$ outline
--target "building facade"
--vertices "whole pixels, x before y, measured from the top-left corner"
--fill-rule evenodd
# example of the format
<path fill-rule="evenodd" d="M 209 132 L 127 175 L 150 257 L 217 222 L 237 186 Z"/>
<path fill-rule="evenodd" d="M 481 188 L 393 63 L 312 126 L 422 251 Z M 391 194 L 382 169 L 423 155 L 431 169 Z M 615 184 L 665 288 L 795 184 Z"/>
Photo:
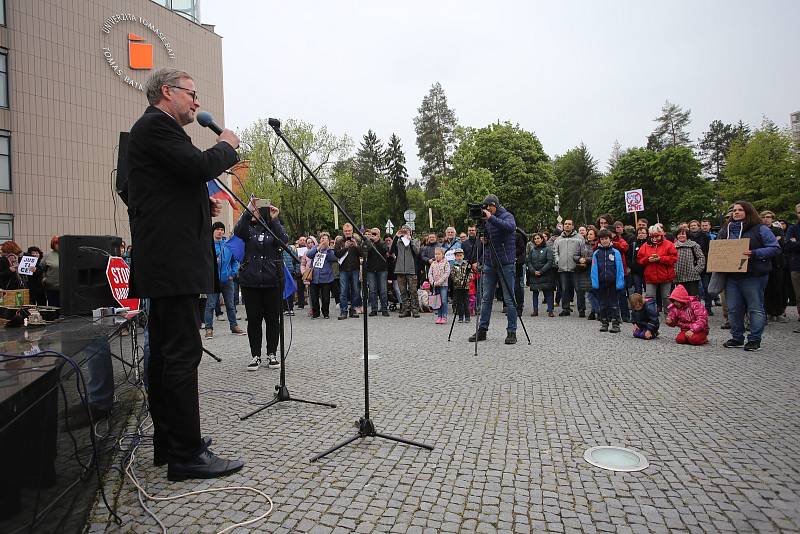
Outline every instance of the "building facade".
<path fill-rule="evenodd" d="M 800 110 L 791 114 L 790 115 L 790 125 L 792 137 L 796 146 L 800 148 Z"/>
<path fill-rule="evenodd" d="M 120 134 L 127 131 L 148 106 L 143 86 L 149 73 L 161 67 L 175 67 L 193 74 L 201 108 L 211 112 L 219 124 L 224 124 L 221 39 L 211 26 L 195 23 L 197 1 L 105 0 L 0 0 L 0 187 L 0 242 L 12 238 L 24 248 L 34 244 L 46 250 L 52 235 L 118 235 L 129 241 L 130 232 L 126 208 L 114 191 Z M 202 149 L 213 145 L 217 136 L 194 123 L 186 128 L 194 143 Z M 191 6 L 196 11 L 175 13 L 164 5 Z"/>

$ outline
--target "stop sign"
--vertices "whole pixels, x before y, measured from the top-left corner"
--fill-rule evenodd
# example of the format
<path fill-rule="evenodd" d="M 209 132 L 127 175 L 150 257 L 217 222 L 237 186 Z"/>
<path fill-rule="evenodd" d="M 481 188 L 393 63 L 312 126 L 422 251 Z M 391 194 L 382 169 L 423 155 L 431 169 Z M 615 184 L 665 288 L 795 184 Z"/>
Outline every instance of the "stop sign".
<path fill-rule="evenodd" d="M 140 301 L 136 298 L 128 298 L 129 290 L 130 268 L 122 257 L 109 257 L 106 271 L 106 275 L 113 295 L 115 299 L 122 307 L 127 307 L 131 310 L 138 310 Z"/>

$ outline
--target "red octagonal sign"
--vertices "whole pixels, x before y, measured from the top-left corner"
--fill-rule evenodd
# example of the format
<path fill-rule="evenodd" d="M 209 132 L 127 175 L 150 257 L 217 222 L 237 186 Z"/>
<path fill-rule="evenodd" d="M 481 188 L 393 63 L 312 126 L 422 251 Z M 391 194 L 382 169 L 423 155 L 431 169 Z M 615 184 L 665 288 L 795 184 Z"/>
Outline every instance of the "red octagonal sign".
<path fill-rule="evenodd" d="M 109 257 L 106 272 L 107 277 L 113 296 L 122 307 L 127 307 L 131 310 L 139 310 L 139 298 L 128 298 L 129 290 L 130 268 L 123 258 L 119 257 Z"/>

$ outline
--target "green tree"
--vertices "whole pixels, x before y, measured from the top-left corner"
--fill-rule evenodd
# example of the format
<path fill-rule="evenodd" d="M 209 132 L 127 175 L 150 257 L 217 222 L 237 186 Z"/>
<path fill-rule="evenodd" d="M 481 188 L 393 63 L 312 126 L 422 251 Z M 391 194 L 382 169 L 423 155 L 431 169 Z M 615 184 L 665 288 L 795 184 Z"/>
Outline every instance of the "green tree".
<path fill-rule="evenodd" d="M 719 120 L 714 120 L 709 126 L 708 131 L 704 133 L 698 144 L 703 165 L 703 169 L 712 180 L 718 182 L 724 179 L 724 171 L 726 163 L 726 157 L 731 143 L 736 136 L 736 130 L 734 125 L 726 124 Z"/>
<path fill-rule="evenodd" d="M 406 193 L 408 176 L 407 170 L 405 165 L 406 159 L 401 143 L 400 139 L 393 133 L 389 140 L 387 149 L 385 153 L 386 157 L 386 174 L 391 186 L 390 197 L 391 201 L 390 218 L 396 225 L 404 220 L 402 215 L 408 208 L 408 201 Z"/>
<path fill-rule="evenodd" d="M 536 135 L 507 122 L 502 124 L 493 124 L 477 130 L 467 128 L 458 130 L 460 142 L 453 159 L 453 171 L 450 178 L 441 185 L 439 197 L 429 202 L 448 223 L 465 222 L 467 213 L 466 202 L 480 202 L 487 193 L 497 194 L 502 204 L 513 213 L 520 227 L 535 228 L 547 222 L 553 215 L 554 198 L 557 191 L 551 163 Z"/>
<path fill-rule="evenodd" d="M 448 107 L 446 95 L 440 83 L 436 82 L 432 86 L 418 110 L 418 114 L 414 121 L 418 151 L 418 155 L 422 162 L 421 173 L 424 179 L 429 181 L 428 188 L 430 195 L 435 196 L 442 177 L 446 176 L 450 168 L 451 158 L 455 148 L 455 130 L 457 123 L 455 111 Z"/>
<path fill-rule="evenodd" d="M 648 138 L 647 148 L 656 151 L 671 147 L 677 147 L 682 146 L 687 147 L 691 146 L 690 136 L 687 130 L 691 122 L 690 116 L 691 110 L 683 110 L 679 105 L 671 103 L 667 100 L 662 108 L 661 115 L 654 120 L 658 123 L 655 129 Z"/>
<path fill-rule="evenodd" d="M 600 190 L 600 180 L 602 175 L 598 169 L 597 161 L 591 155 L 585 145 L 581 143 L 580 145 L 568 151 L 564 155 L 556 157 L 554 164 L 554 170 L 557 183 L 561 216 L 586 223 L 594 219 L 598 214 L 596 208 Z"/>
<path fill-rule="evenodd" d="M 359 184 L 363 186 L 371 184 L 383 177 L 385 162 L 384 150 L 381 142 L 375 133 L 370 129 L 363 137 L 361 144 L 355 158 L 353 166 L 353 176 Z"/>
<path fill-rule="evenodd" d="M 614 169 L 603 181 L 603 191 L 600 201 L 600 209 L 618 217 L 625 217 L 624 191 L 641 188 L 644 196 L 645 212 L 638 215 L 644 215 L 651 221 L 659 221 L 668 225 L 715 213 L 714 193 L 712 184 L 701 176 L 701 164 L 688 147 L 670 147 L 658 152 L 642 148 L 635 148 L 628 150 L 621 156 Z"/>
<path fill-rule="evenodd" d="M 788 131 L 780 130 L 772 122 L 765 120 L 764 124 L 749 137 L 739 136 L 732 143 L 727 156 L 726 179 L 721 188 L 721 193 L 726 201 L 731 202 L 738 199 L 751 201 L 758 210 L 770 209 L 780 216 L 790 217 L 797 202 L 797 185 L 800 181 L 800 157 L 793 147 L 791 135 Z"/>
<path fill-rule="evenodd" d="M 288 228 L 290 235 L 314 231 L 327 226 L 332 218 L 330 203 L 318 186 L 276 135 L 265 119 L 259 119 L 241 133 L 243 157 L 251 162 L 245 188 L 247 193 L 270 199 L 281 208 L 282 217 Z M 282 129 L 285 136 L 318 177 L 324 181 L 329 179 L 332 166 L 337 161 L 345 157 L 352 147 L 349 137 L 332 135 L 324 126 L 318 128 L 306 122 L 289 119 L 284 122 Z"/>

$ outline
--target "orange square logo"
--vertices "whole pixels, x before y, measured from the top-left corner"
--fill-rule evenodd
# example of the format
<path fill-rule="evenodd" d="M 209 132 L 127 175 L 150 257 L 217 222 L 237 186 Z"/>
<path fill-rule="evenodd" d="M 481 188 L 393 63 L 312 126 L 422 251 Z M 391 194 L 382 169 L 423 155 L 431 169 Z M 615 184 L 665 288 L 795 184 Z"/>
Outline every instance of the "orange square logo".
<path fill-rule="evenodd" d="M 131 69 L 140 70 L 150 70 L 153 66 L 153 45 L 149 43 L 144 43 L 144 38 L 129 32 L 128 36 L 129 44 L 129 64 Z"/>

